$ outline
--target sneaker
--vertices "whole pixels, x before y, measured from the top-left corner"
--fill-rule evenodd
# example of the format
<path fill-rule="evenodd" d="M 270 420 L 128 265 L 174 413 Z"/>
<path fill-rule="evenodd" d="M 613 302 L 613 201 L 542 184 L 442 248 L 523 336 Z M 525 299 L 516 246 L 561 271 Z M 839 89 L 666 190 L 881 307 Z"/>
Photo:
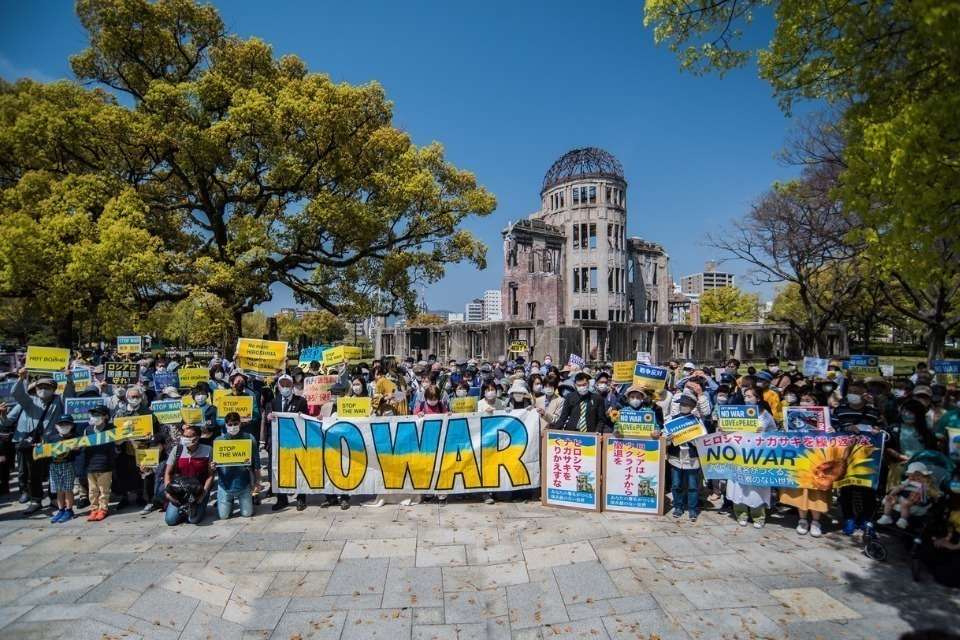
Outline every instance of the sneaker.
<path fill-rule="evenodd" d="M 800 519 L 797 524 L 796 531 L 798 535 L 806 535 L 810 529 L 809 529 L 807 519 Z"/>
<path fill-rule="evenodd" d="M 41 510 L 42 506 L 40 502 L 30 502 L 27 508 L 23 512 L 23 516 L 29 516 Z"/>
<path fill-rule="evenodd" d="M 484 503 L 488 505 L 494 504 L 495 500 L 494 499 L 493 494 L 487 493 L 484 499 Z"/>
<path fill-rule="evenodd" d="M 29 502 L 30 500 L 29 495 L 26 493 L 21 493 L 19 498 L 18 501 L 20 504 L 25 504 Z"/>
<path fill-rule="evenodd" d="M 87 520 L 89 522 L 94 522 L 98 520 L 98 516 L 100 512 L 99 510 L 95 509 L 90 511 L 88 515 Z"/>
<path fill-rule="evenodd" d="M 853 535 L 853 534 L 856 529 L 856 520 L 852 518 L 847 518 L 844 522 L 842 530 L 843 534 L 849 536 Z"/>
<path fill-rule="evenodd" d="M 893 518 L 888 514 L 883 514 L 877 521 L 877 525 L 889 525 L 894 523 Z"/>
<path fill-rule="evenodd" d="M 401 500 L 399 504 L 399 505 L 404 507 L 408 507 L 413 505 L 413 500 L 410 498 L 406 498 L 402 500 Z"/>
<path fill-rule="evenodd" d="M 296 499 L 296 511 L 304 511 L 307 505 L 305 496 L 298 496 Z"/>
<path fill-rule="evenodd" d="M 819 521 L 811 521 L 809 532 L 811 537 L 817 538 L 821 536 L 822 532 L 821 527 Z"/>
<path fill-rule="evenodd" d="M 378 498 L 364 503 L 360 506 L 366 507 L 377 508 L 384 506 L 385 502 L 384 498 L 380 497 Z M 399 503 L 404 506 L 409 506 L 409 498 Z M 407 502 L 408 504 L 404 505 L 403 502 Z"/>
<path fill-rule="evenodd" d="M 340 495 L 339 500 L 340 510 L 348 510 L 350 507 L 350 502 L 348 497 L 344 495 Z"/>
<path fill-rule="evenodd" d="M 53 514 L 50 519 L 50 523 L 54 523 L 58 522 L 60 517 L 61 517 L 65 510 L 63 509 L 57 509 Z"/>
<path fill-rule="evenodd" d="M 908 525 L 909 524 L 907 519 L 900 517 L 896 522 L 896 526 L 901 529 L 907 529 Z"/>
<path fill-rule="evenodd" d="M 683 511 L 678 509 L 674 509 L 672 513 L 672 514 L 674 518 L 678 518 L 682 517 L 683 513 Z"/>
<path fill-rule="evenodd" d="M 747 526 L 749 521 L 748 519 L 748 515 L 747 514 L 743 514 L 738 517 L 737 522 L 741 527 L 745 527 Z"/>
<path fill-rule="evenodd" d="M 277 496 L 275 504 L 271 506 L 271 511 L 280 511 L 288 506 L 288 498 L 285 494 L 281 494 Z"/>
<path fill-rule="evenodd" d="M 755 529 L 760 529 L 764 527 L 765 523 L 765 519 L 764 518 L 760 518 L 755 520 L 754 519 L 753 526 Z"/>
<path fill-rule="evenodd" d="M 78 509 L 82 509 L 90 506 L 90 502 L 87 496 L 81 496 L 76 499 L 75 506 Z"/>
<path fill-rule="evenodd" d="M 158 508 L 152 503 L 148 503 L 139 511 L 140 515 L 147 515 L 151 513 Z"/>
<path fill-rule="evenodd" d="M 106 510 L 99 510 L 96 520 L 97 521 L 101 521 L 107 518 L 108 516 L 108 511 Z"/>
<path fill-rule="evenodd" d="M 73 514 L 72 510 L 68 509 L 64 509 L 59 512 L 57 516 L 54 517 L 51 522 L 56 524 L 63 523 L 67 522 L 73 518 Z"/>
<path fill-rule="evenodd" d="M 689 519 L 691 523 L 695 523 L 696 522 L 698 517 L 698 513 L 694 512 L 690 512 L 689 517 Z"/>

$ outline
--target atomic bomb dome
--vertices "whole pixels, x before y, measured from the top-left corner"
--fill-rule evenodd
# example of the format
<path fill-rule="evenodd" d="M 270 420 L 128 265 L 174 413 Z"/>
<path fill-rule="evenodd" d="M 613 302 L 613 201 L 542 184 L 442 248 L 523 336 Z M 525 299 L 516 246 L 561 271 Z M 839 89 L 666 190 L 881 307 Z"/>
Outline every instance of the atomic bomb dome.
<path fill-rule="evenodd" d="M 545 175 L 542 184 L 541 193 L 559 184 L 574 180 L 592 178 L 611 178 L 625 183 L 622 165 L 613 155 L 602 149 L 595 147 L 589 147 L 570 150 L 553 163 Z"/>

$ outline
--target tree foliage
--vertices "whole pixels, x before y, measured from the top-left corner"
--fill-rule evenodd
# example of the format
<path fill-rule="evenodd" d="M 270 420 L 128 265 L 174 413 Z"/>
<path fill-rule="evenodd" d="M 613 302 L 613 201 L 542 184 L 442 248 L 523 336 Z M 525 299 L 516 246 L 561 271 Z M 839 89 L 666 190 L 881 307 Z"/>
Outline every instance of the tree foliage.
<path fill-rule="evenodd" d="M 753 322 L 758 320 L 759 304 L 759 295 L 744 292 L 733 286 L 727 286 L 707 290 L 699 297 L 701 323 L 707 324 L 724 323 Z"/>
<path fill-rule="evenodd" d="M 94 86 L 89 89 L 73 82 L 0 84 L 0 215 L 7 233 L 0 242 L 0 297 L 36 301 L 49 319 L 62 318 L 66 334 L 77 314 L 95 314 L 104 303 L 141 315 L 161 305 L 193 300 L 178 311 L 214 320 L 207 303 L 216 299 L 232 320 L 234 334 L 242 332 L 242 317 L 271 298 L 271 285 L 284 284 L 299 299 L 338 315 L 360 316 L 414 309 L 416 286 L 441 278 L 448 263 L 467 261 L 485 267 L 485 246 L 459 226 L 470 216 L 485 216 L 495 209 L 495 200 L 470 173 L 448 164 L 438 143 L 419 148 L 392 123 L 392 106 L 377 83 L 355 86 L 309 71 L 296 56 L 275 57 L 269 45 L 257 38 L 242 39 L 227 32 L 216 9 L 187 0 L 78 0 L 77 9 L 91 46 L 70 59 L 78 79 Z"/>
<path fill-rule="evenodd" d="M 960 4 L 944 0 L 821 0 L 722 0 L 692 3 L 675 0 L 647 0 L 645 23 L 654 28 L 654 37 L 679 53 L 684 67 L 700 72 L 741 67 L 756 53 L 761 77 L 769 81 L 783 109 L 789 112 L 797 99 L 826 100 L 841 114 L 837 126 L 845 143 L 837 159 L 842 168 L 837 185 L 837 199 L 844 201 L 844 212 L 857 217 L 856 240 L 864 243 L 874 276 L 893 283 L 888 301 L 902 314 L 926 327 L 930 359 L 943 356 L 944 337 L 960 325 L 960 139 L 960 19 Z M 756 51 L 742 45 L 742 37 L 757 11 L 772 10 L 776 27 L 768 45 Z"/>

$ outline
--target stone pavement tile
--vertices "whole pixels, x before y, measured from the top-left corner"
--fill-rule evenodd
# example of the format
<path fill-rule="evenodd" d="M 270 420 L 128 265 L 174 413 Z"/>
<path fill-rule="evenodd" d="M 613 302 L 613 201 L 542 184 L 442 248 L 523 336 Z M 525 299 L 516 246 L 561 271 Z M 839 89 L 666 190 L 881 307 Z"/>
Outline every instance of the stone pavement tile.
<path fill-rule="evenodd" d="M 290 597 L 260 597 L 244 603 L 232 598 L 227 604 L 222 615 L 223 619 L 241 626 L 248 630 L 270 630 L 274 629 L 290 601 Z"/>
<path fill-rule="evenodd" d="M 750 576 L 749 580 L 758 586 L 765 590 L 794 588 L 803 587 L 812 587 L 823 588 L 836 587 L 842 584 L 830 577 L 815 571 L 814 573 L 806 573 L 794 574 L 786 573 L 774 575 Z"/>
<path fill-rule="evenodd" d="M 569 543 L 557 545 L 524 549 L 524 555 L 528 570 L 532 570 L 582 562 L 596 562 L 598 559 L 591 545 L 587 543 Z"/>
<path fill-rule="evenodd" d="M 51 578 L 47 577 L 12 580 L 0 580 L 0 605 L 12 605 L 18 599 L 29 593 L 33 590 L 41 587 L 50 582 Z"/>
<path fill-rule="evenodd" d="M 81 597 L 77 602 L 84 603 L 100 603 L 120 611 L 126 611 L 139 597 L 142 593 L 176 569 L 174 565 L 167 563 L 160 563 L 145 561 L 135 561 L 124 566 Z"/>
<path fill-rule="evenodd" d="M 370 594 L 368 595 L 338 595 L 316 596 L 299 596 L 291 598 L 290 602 L 285 610 L 289 612 L 316 611 L 352 610 L 367 609 L 377 609 L 381 607 L 382 594 Z"/>
<path fill-rule="evenodd" d="M 297 597 L 322 595 L 328 582 L 332 571 L 293 571 L 291 572 L 279 572 L 266 593 L 267 596 L 286 596 Z"/>
<path fill-rule="evenodd" d="M 182 631 L 199 603 L 196 599 L 181 595 L 156 587 L 150 587 L 130 607 L 126 613 L 132 616 L 140 618 L 150 623 L 178 631 Z"/>
<path fill-rule="evenodd" d="M 59 576 L 53 577 L 41 585 L 33 587 L 16 600 L 16 605 L 66 604 L 75 602 L 105 579 L 103 575 L 92 575 L 90 576 Z"/>
<path fill-rule="evenodd" d="M 210 640 L 214 638 L 218 640 L 240 640 L 244 630 L 242 626 L 225 620 L 221 617 L 224 608 L 201 601 L 180 636 L 180 640 Z"/>
<path fill-rule="evenodd" d="M 0 561 L 2 561 L 21 552 L 26 548 L 24 545 L 0 543 Z"/>
<path fill-rule="evenodd" d="M 542 628 L 543 638 L 551 640 L 600 640 L 610 638 L 602 621 L 599 617 L 549 625 Z M 639 636 L 645 640 L 648 636 Z"/>
<path fill-rule="evenodd" d="M 35 606 L 18 620 L 21 622 L 48 621 L 74 620 L 84 619 L 90 616 L 97 607 L 95 604 L 45 604 Z"/>
<path fill-rule="evenodd" d="M 475 565 L 494 564 L 519 561 L 524 559 L 522 548 L 519 543 L 518 537 L 515 541 L 505 543 L 501 541 L 500 543 L 492 544 L 480 544 L 466 545 L 466 560 L 468 565 Z"/>
<path fill-rule="evenodd" d="M 620 535 L 632 538 L 647 538 L 657 536 L 682 535 L 692 530 L 696 530 L 696 524 L 691 525 L 685 522 L 677 522 L 672 520 L 661 520 L 649 517 L 626 517 L 621 515 L 607 514 L 602 526 L 611 537 Z"/>
<path fill-rule="evenodd" d="M 510 638 L 510 632 L 505 618 L 502 618 L 483 622 L 439 625 L 413 625 L 413 640 L 505 640 Z"/>
<path fill-rule="evenodd" d="M 325 589 L 325 595 L 358 595 L 382 593 L 389 563 L 388 558 L 371 558 L 369 559 L 360 559 L 342 560 L 337 563 Z"/>
<path fill-rule="evenodd" d="M 565 604 L 572 604 L 586 602 L 590 600 L 597 600 L 618 597 L 620 593 L 601 564 L 597 562 L 591 563 L 580 563 L 552 568 Z"/>
<path fill-rule="evenodd" d="M 569 621 L 556 580 L 548 580 L 510 586 L 507 587 L 508 613 L 511 629 L 519 629 Z"/>
<path fill-rule="evenodd" d="M 265 596 L 271 585 L 276 578 L 278 573 L 262 571 L 253 572 L 241 575 L 236 578 L 230 600 L 246 605 L 250 604 L 255 600 Z"/>
<path fill-rule="evenodd" d="M 747 580 L 740 578 L 712 579 L 680 581 L 676 586 L 697 609 L 713 609 L 739 607 L 748 607 L 769 605 L 778 602 L 766 591 L 761 589 Z"/>
<path fill-rule="evenodd" d="M 52 638 L 71 638 L 75 637 L 73 633 L 78 626 L 76 621 L 25 622 L 18 621 L 4 627 L 2 636 L 4 640 L 48 640 Z"/>
<path fill-rule="evenodd" d="M 437 567 L 428 568 L 422 567 L 396 567 L 391 565 L 388 571 L 383 596 L 382 607 L 387 608 L 422 607 L 443 606 L 443 594 L 441 569 Z"/>
<path fill-rule="evenodd" d="M 525 551 L 532 548 L 549 546 L 573 542 L 587 542 L 592 539 L 598 537 L 598 526 L 584 519 L 576 518 L 569 518 L 558 522 L 552 522 L 547 525 L 532 529 L 525 529 L 520 532 L 521 543 Z"/>
<path fill-rule="evenodd" d="M 139 558 L 136 554 L 129 553 L 107 554 L 80 554 L 70 555 L 58 554 L 53 562 L 46 564 L 33 573 L 38 576 L 91 575 L 108 576 L 120 569 L 124 565 Z"/>
<path fill-rule="evenodd" d="M 223 587 L 213 583 L 200 580 L 181 573 L 173 573 L 156 582 L 158 587 L 223 608 L 231 596 L 232 589 Z"/>
<path fill-rule="evenodd" d="M 5 626 L 14 622 L 30 610 L 32 606 L 2 606 L 0 609 L 0 630 Z"/>
<path fill-rule="evenodd" d="M 37 553 L 58 555 L 63 554 L 68 554 L 87 549 L 96 549 L 115 540 L 118 536 L 101 534 L 86 534 L 82 535 L 53 535 L 45 537 L 27 548 L 29 553 Z"/>
<path fill-rule="evenodd" d="M 697 610 L 697 608 L 685 595 L 678 590 L 672 591 L 663 591 L 651 592 L 652 597 L 654 598 L 661 609 L 667 613 L 674 614 Z"/>
<path fill-rule="evenodd" d="M 150 550 L 158 542 L 153 538 L 142 539 L 138 539 L 126 537 L 115 537 L 113 540 L 93 550 L 99 554 L 128 553 L 141 554 Z"/>
<path fill-rule="evenodd" d="M 739 609 L 730 609 L 687 612 L 674 617 L 694 640 L 738 640 L 742 638 L 763 638 L 771 640 L 784 637 L 785 629 L 756 608 L 743 608 Z"/>
<path fill-rule="evenodd" d="M 725 569 L 717 566 L 717 559 L 722 556 L 708 557 L 677 557 L 649 558 L 650 570 L 640 566 L 636 572 L 643 577 L 653 571 L 664 579 L 674 581 L 719 578 L 730 575 Z"/>
<path fill-rule="evenodd" d="M 272 637 L 284 640 L 295 638 L 299 640 L 337 640 L 341 635 L 347 614 L 347 611 L 301 611 L 293 612 L 287 611 L 280 619 L 273 632 Z"/>
<path fill-rule="evenodd" d="M 697 536 L 692 533 L 684 535 L 653 536 L 645 540 L 657 546 L 661 551 L 655 555 L 662 556 L 677 556 L 696 557 L 706 555 L 714 555 L 720 551 L 733 552 L 728 547 L 715 538 L 711 540 L 701 535 Z"/>
<path fill-rule="evenodd" d="M 149 551 L 150 559 L 175 563 L 183 563 L 187 562 L 200 564 L 207 563 L 213 559 L 224 549 L 237 550 L 220 543 L 201 543 L 183 542 L 178 544 L 166 543 L 157 543 Z"/>
<path fill-rule="evenodd" d="M 788 623 L 786 627 L 790 640 L 896 640 L 903 634 L 912 630 L 911 625 L 898 617 L 877 617 L 846 621 L 799 621 Z"/>
<path fill-rule="evenodd" d="M 284 551 L 293 551 L 302 539 L 304 534 L 300 532 L 274 533 L 260 533 L 243 531 L 236 534 L 228 545 L 228 551 L 269 551 L 273 552 Z"/>
<path fill-rule="evenodd" d="M 22 552 L 3 561 L 3 569 L 2 578 L 9 579 L 26 578 L 57 560 L 56 556 L 41 554 L 34 554 Z"/>
<path fill-rule="evenodd" d="M 399 522 L 372 526 L 367 522 L 359 521 L 340 524 L 335 521 L 325 531 L 313 530 L 306 531 L 303 535 L 303 540 L 357 540 L 377 538 L 410 538 L 415 539 L 417 535 L 417 524 L 410 522 Z"/>
<path fill-rule="evenodd" d="M 341 640 L 403 640 L 411 637 L 412 629 L 412 615 L 410 610 L 396 609 L 381 609 L 375 610 L 348 611 L 345 620 Z"/>
<path fill-rule="evenodd" d="M 631 596 L 592 601 L 567 605 L 566 610 L 570 620 L 578 620 L 624 614 L 656 609 L 660 606 L 652 594 L 638 594 Z"/>
<path fill-rule="evenodd" d="M 528 582 L 528 576 L 524 562 L 519 562 L 480 566 L 448 567 L 442 567 L 443 585 L 445 591 L 477 591 L 496 588 Z"/>
<path fill-rule="evenodd" d="M 256 567 L 268 555 L 266 551 L 234 551 L 228 546 L 214 554 L 206 557 L 202 560 L 198 561 L 200 563 L 206 563 L 207 568 L 218 570 L 227 574 L 232 574 L 236 572 L 237 567 Z"/>
<path fill-rule="evenodd" d="M 723 556 L 741 567 L 750 567 L 750 575 L 781 575 L 787 573 L 791 574 L 818 573 L 816 569 L 802 562 L 798 562 L 792 552 L 768 551 L 759 551 L 754 548 L 753 552 L 747 553 L 738 552 L 731 556 Z"/>
<path fill-rule="evenodd" d="M 847 582 L 857 579 L 876 579 L 870 573 L 875 570 L 876 563 L 870 560 L 858 552 L 855 557 L 851 557 L 842 552 L 830 552 L 820 548 L 806 548 L 791 552 L 792 558 L 800 565 L 816 570 L 828 576 Z"/>
<path fill-rule="evenodd" d="M 623 596 L 656 592 L 658 590 L 671 592 L 676 590 L 672 582 L 665 579 L 662 575 L 651 568 L 648 563 L 647 567 L 642 570 L 638 567 L 613 570 L 607 572 L 610 578 L 616 586 L 619 592 Z"/>
<path fill-rule="evenodd" d="M 416 548 L 416 567 L 422 567 L 461 566 L 467 564 L 466 553 L 464 545 L 448 545 L 446 546 L 424 546 Z"/>
<path fill-rule="evenodd" d="M 3 537 L 3 544 L 19 545 L 27 547 L 49 537 L 57 535 L 58 530 L 55 526 L 49 525 L 47 519 L 35 523 L 30 523 L 9 533 Z"/>
<path fill-rule="evenodd" d="M 782 589 L 773 590 L 768 593 L 782 603 L 791 611 L 795 619 L 815 621 L 862 618 L 860 614 L 818 588 L 804 587 L 805 588 Z"/>
<path fill-rule="evenodd" d="M 508 612 L 506 588 L 467 592 L 445 593 L 443 597 L 444 621 L 448 623 L 473 623 L 506 616 Z"/>
<path fill-rule="evenodd" d="M 287 571 L 298 570 L 311 571 L 332 570 L 336 564 L 339 556 L 339 549 L 317 549 L 309 551 L 270 551 L 257 566 L 257 571 Z"/>
<path fill-rule="evenodd" d="M 417 625 L 440 625 L 444 623 L 444 609 L 442 605 L 438 607 L 427 607 L 415 608 L 413 611 L 413 618 L 412 622 L 415 629 Z"/>
<path fill-rule="evenodd" d="M 494 525 L 474 528 L 421 526 L 418 533 L 418 543 L 420 547 L 457 545 L 472 544 L 494 544 L 499 542 L 499 533 Z"/>
<path fill-rule="evenodd" d="M 690 640 L 689 634 L 670 616 L 661 611 L 651 610 L 629 614 L 609 616 L 601 619 L 610 638 L 614 640 L 634 640 L 638 638 L 656 638 L 660 640 Z"/>
<path fill-rule="evenodd" d="M 373 538 L 356 541 L 346 541 L 339 558 L 346 559 L 389 558 L 417 555 L 417 539 L 410 538 L 382 539 Z"/>
<path fill-rule="evenodd" d="M 638 565 L 649 566 L 649 558 L 662 556 L 666 555 L 660 547 L 653 542 L 654 538 L 631 538 L 624 536 L 613 536 L 592 540 L 591 544 L 598 558 L 605 568 L 610 571 Z"/>

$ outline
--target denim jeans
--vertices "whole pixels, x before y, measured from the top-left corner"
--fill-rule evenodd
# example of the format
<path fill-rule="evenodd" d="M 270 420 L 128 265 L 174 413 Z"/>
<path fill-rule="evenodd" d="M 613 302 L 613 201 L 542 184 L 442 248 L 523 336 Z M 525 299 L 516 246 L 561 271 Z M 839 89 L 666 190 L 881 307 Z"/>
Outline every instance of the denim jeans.
<path fill-rule="evenodd" d="M 175 526 L 179 524 L 187 513 L 186 509 L 181 510 L 181 507 L 175 505 L 171 502 L 167 506 L 165 513 L 165 521 L 168 526 Z M 189 524 L 196 524 L 203 520 L 206 514 L 207 507 L 206 498 L 196 506 L 194 517 L 187 517 Z"/>
<path fill-rule="evenodd" d="M 227 519 L 231 516 L 234 500 L 238 503 L 241 517 L 252 517 L 254 510 L 252 491 L 250 487 L 236 491 L 227 491 L 222 486 L 218 486 L 217 491 L 217 510 L 220 519 Z"/>
<path fill-rule="evenodd" d="M 673 506 L 674 511 L 682 512 L 686 510 L 692 515 L 697 515 L 699 511 L 699 478 L 700 472 L 699 468 L 691 469 L 681 469 L 670 465 L 671 475 Z"/>

